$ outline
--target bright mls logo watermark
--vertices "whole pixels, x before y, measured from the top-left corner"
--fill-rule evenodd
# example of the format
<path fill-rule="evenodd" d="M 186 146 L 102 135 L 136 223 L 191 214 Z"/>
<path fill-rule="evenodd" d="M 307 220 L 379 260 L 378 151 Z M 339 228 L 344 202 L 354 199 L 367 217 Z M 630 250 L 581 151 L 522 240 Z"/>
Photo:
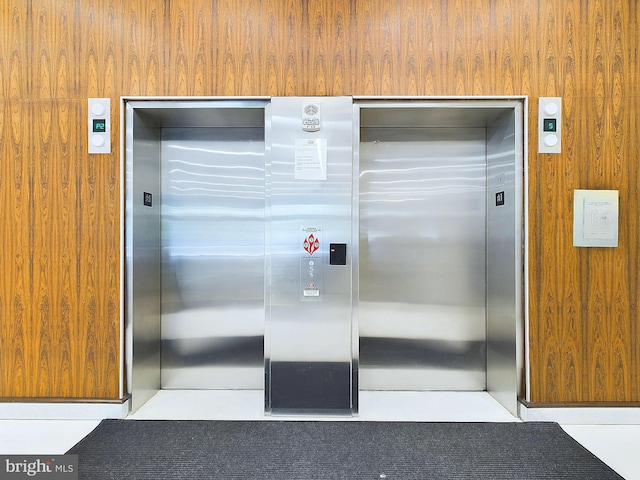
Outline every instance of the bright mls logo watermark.
<path fill-rule="evenodd" d="M 0 456 L 0 480 L 35 479 L 60 480 L 78 480 L 78 455 L 9 455 L 7 456 Z"/>

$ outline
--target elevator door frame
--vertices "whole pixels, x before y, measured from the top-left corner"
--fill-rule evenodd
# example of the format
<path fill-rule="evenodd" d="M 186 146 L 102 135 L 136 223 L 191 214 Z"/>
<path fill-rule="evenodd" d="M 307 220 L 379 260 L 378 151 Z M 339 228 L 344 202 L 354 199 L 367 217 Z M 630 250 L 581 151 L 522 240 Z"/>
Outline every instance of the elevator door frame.
<path fill-rule="evenodd" d="M 266 108 L 272 97 L 123 97 L 121 104 L 121 181 L 123 197 L 122 219 L 123 271 L 121 277 L 123 297 L 121 322 L 122 342 L 121 389 L 132 396 L 132 407 L 134 411 L 160 390 L 160 352 L 159 303 L 154 301 L 150 292 L 155 286 L 148 281 L 148 267 L 160 262 L 160 246 L 154 244 L 153 231 L 159 231 L 159 221 L 152 215 L 134 219 L 133 195 L 149 189 L 158 189 L 160 185 L 135 186 L 131 166 L 134 153 L 134 117 L 137 109 L 163 109 L 171 103 L 185 109 L 181 112 L 183 119 L 193 115 L 193 109 L 208 109 L 217 103 L 238 108 Z M 524 225 L 526 201 L 527 96 L 501 97 L 354 97 L 354 134 L 359 127 L 355 110 L 371 106 L 379 107 L 387 101 L 405 107 L 495 108 L 513 111 L 515 161 L 513 172 L 513 237 L 503 238 L 495 244 L 496 250 L 506 246 L 515 260 L 500 273 L 508 277 L 506 281 L 499 274 L 495 297 L 507 300 L 487 308 L 497 311 L 495 318 L 488 313 L 487 330 L 487 391 L 512 413 L 517 416 L 517 401 L 524 389 L 526 372 L 524 368 L 526 267 L 526 234 Z M 352 283 L 354 299 L 358 297 L 358 252 L 356 242 L 352 252 L 354 265 Z M 354 161 L 354 229 L 358 229 L 357 206 L 357 161 Z M 145 125 L 141 132 L 149 142 L 157 142 L 154 132 L 158 125 Z M 143 254 L 134 265 L 131 260 L 136 252 Z M 358 317 L 358 302 L 353 301 L 354 318 Z M 359 147 L 354 135 L 354 156 Z M 137 170 L 139 175 L 152 165 Z M 152 145 L 151 156 L 157 153 Z M 488 258 L 495 254 L 487 251 Z"/>
<path fill-rule="evenodd" d="M 360 120 L 362 112 L 368 109 L 379 109 L 383 113 L 379 121 L 393 127 L 410 127 L 417 118 L 426 127 L 483 127 L 487 128 L 486 241 L 486 391 L 512 414 L 518 417 L 518 398 L 523 396 L 526 381 L 524 368 L 525 322 L 524 314 L 525 308 L 526 237 L 525 229 L 527 135 L 526 124 L 528 102 L 525 96 L 503 97 L 354 97 L 354 169 L 359 172 L 354 177 L 354 198 L 358 199 L 359 191 Z M 360 291 L 360 251 L 355 244 L 353 278 L 354 296 Z M 393 109 L 407 112 L 399 122 L 394 123 Z M 354 223 L 360 224 L 358 202 L 354 200 Z M 496 205 L 495 198 L 501 192 L 506 200 L 503 206 Z M 360 310 L 359 302 L 354 300 L 354 308 Z M 364 369 L 360 363 L 360 373 Z"/>
<path fill-rule="evenodd" d="M 244 98 L 224 97 L 172 98 L 127 97 L 122 99 L 121 109 L 123 169 L 122 167 L 124 237 L 123 307 L 123 322 L 124 342 L 123 387 L 131 396 L 131 408 L 134 412 L 162 388 L 162 249 L 162 189 L 161 185 L 162 129 L 233 127 L 264 127 L 264 110 L 270 99 L 263 97 Z M 262 375 L 256 376 L 259 383 Z M 148 196 L 149 204 L 145 204 Z"/>

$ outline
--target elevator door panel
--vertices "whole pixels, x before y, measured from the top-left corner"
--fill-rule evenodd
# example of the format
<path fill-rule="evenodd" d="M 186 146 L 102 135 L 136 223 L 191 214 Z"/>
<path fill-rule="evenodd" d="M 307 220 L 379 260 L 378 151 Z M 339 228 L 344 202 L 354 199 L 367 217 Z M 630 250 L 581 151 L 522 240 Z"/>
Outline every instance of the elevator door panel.
<path fill-rule="evenodd" d="M 162 388 L 211 389 L 261 389 L 263 385 L 264 287 L 264 128 L 163 128 L 162 133 L 161 163 L 162 185 L 162 365 L 161 374 Z"/>
<path fill-rule="evenodd" d="M 484 390 L 486 386 L 485 256 L 486 214 L 486 136 L 484 128 L 370 128 L 360 130 L 360 253 L 359 280 L 360 384 L 362 389 L 387 390 Z"/>

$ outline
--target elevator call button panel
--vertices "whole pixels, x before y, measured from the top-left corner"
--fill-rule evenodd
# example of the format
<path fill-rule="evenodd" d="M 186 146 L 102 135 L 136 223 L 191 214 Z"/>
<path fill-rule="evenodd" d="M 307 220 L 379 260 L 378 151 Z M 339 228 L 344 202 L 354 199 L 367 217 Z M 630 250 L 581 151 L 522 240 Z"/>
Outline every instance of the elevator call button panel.
<path fill-rule="evenodd" d="M 88 153 L 93 154 L 106 154 L 111 153 L 110 108 L 110 98 L 88 98 Z"/>
<path fill-rule="evenodd" d="M 562 101 L 561 97 L 539 97 L 538 120 L 538 153 L 561 153 L 562 145 Z"/>

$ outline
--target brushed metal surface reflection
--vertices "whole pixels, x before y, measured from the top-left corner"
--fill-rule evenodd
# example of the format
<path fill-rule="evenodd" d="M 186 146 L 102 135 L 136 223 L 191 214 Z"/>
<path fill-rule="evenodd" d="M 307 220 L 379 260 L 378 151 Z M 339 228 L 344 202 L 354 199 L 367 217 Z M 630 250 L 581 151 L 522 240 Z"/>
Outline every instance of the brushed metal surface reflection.
<path fill-rule="evenodd" d="M 517 107 L 507 112 L 488 129 L 487 154 L 488 169 L 487 222 L 489 241 L 487 247 L 487 262 L 489 266 L 487 278 L 487 390 L 512 414 L 517 415 L 519 397 L 522 393 L 523 334 L 522 322 L 523 300 L 523 168 L 522 106 L 517 103 Z M 496 194 L 503 195 L 503 205 L 496 205 Z"/>
<path fill-rule="evenodd" d="M 162 343 L 162 388 L 261 388 L 274 360 L 284 366 L 282 378 L 292 378 L 288 372 L 318 371 L 331 376 L 348 363 L 351 376 L 351 410 L 357 412 L 358 360 L 362 389 L 419 390 L 488 390 L 508 408 L 514 404 L 522 382 L 522 194 L 523 132 L 522 110 L 508 104 L 467 110 L 448 103 L 424 112 L 412 102 L 372 101 L 373 109 L 352 107 L 350 98 L 321 98 L 316 100 L 330 106 L 335 99 L 341 119 L 327 115 L 332 159 L 326 181 L 300 181 L 293 178 L 295 139 L 299 137 L 299 99 L 281 99 L 291 110 L 265 118 L 266 100 L 259 105 L 240 101 L 136 102 L 140 108 L 126 110 L 126 243 L 128 388 L 138 405 L 160 388 L 160 347 Z M 348 265 L 328 267 L 327 249 L 319 251 L 320 264 L 326 265 L 321 307 L 300 303 L 300 227 L 321 226 L 324 245 L 333 242 L 347 243 Z M 272 146 L 264 138 L 273 119 L 281 130 Z M 494 210 L 492 202 L 497 191 L 505 191 L 506 205 Z M 141 205 L 142 192 L 154 193 L 154 207 Z M 347 109 L 360 116 L 361 127 L 353 124 Z M 280 392 L 286 397 L 297 394 L 295 388 Z M 263 357 L 264 328 L 269 336 Z M 353 149 L 359 162 L 351 162 Z M 378 108 L 387 103 L 395 108 Z"/>
<path fill-rule="evenodd" d="M 153 124 L 129 107 L 127 111 L 126 192 L 126 287 L 126 316 L 127 362 L 130 366 L 127 378 L 127 391 L 132 394 L 132 409 L 135 410 L 155 394 L 160 388 L 160 363 L 161 359 L 160 330 L 160 265 L 161 261 L 160 234 L 161 225 L 160 204 L 160 132 Z M 144 206 L 143 197 L 145 192 L 150 193 L 155 200 L 151 206 Z"/>
<path fill-rule="evenodd" d="M 361 124 L 359 149 L 360 171 L 359 311 L 360 339 L 360 385 L 362 389 L 399 390 L 485 390 L 486 324 L 485 320 L 486 270 L 486 128 L 456 128 L 370 127 Z"/>
<path fill-rule="evenodd" d="M 162 128 L 162 388 L 259 389 L 263 384 L 264 286 L 264 127 L 209 128 Z"/>
<path fill-rule="evenodd" d="M 267 236 L 268 240 L 267 273 L 266 363 L 265 408 L 269 413 L 287 413 L 292 411 L 350 413 L 357 409 L 357 382 L 352 382 L 353 370 L 354 341 L 352 334 L 351 248 L 352 244 L 352 102 L 350 97 L 274 97 L 267 110 L 267 146 L 268 156 L 267 189 Z M 296 148 L 300 140 L 325 140 L 327 146 L 326 179 L 299 179 L 296 175 L 300 153 Z M 321 113 L 321 129 L 315 133 L 304 132 L 301 115 L 304 105 L 318 105 Z M 347 244 L 347 265 L 329 265 L 329 246 L 332 242 Z M 319 249 L 311 255 L 303 249 L 304 230 L 316 229 L 320 238 Z M 318 297 L 305 298 L 302 291 L 307 287 L 318 289 Z M 312 260 L 315 278 L 323 278 L 320 286 L 306 272 Z M 310 378 L 315 395 L 309 395 L 310 384 L 301 380 Z"/>

